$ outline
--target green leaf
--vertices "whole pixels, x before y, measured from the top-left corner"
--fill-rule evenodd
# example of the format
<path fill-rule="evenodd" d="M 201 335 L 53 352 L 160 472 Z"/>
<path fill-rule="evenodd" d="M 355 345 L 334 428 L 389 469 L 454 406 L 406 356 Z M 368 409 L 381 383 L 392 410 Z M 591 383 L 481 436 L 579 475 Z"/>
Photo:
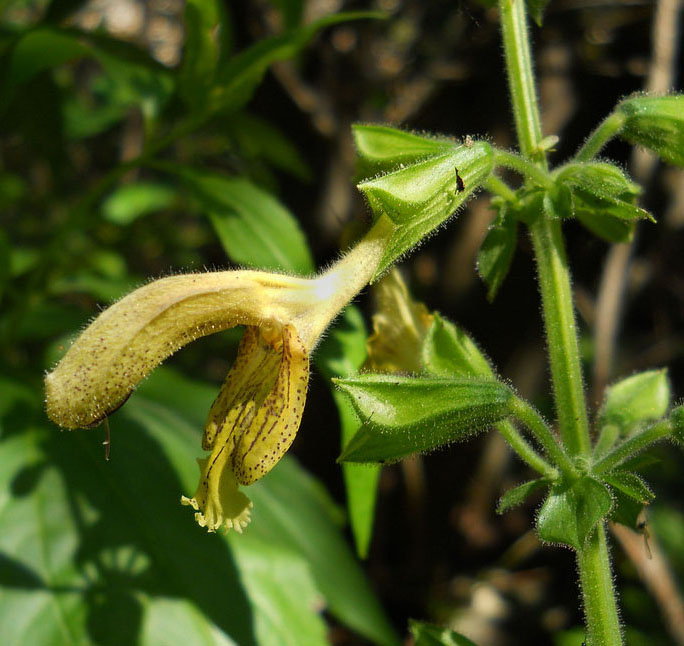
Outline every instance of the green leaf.
<path fill-rule="evenodd" d="M 222 4 L 216 0 L 187 0 L 185 6 L 184 21 L 185 35 L 182 60 L 178 73 L 178 91 L 182 99 L 193 108 L 204 108 L 213 82 L 215 73 L 222 51 L 221 41 L 223 36 L 223 15 Z"/>
<path fill-rule="evenodd" d="M 376 218 L 385 214 L 397 225 L 379 266 L 376 276 L 382 274 L 390 264 L 417 245 L 450 217 L 483 183 L 493 168 L 493 156 L 491 146 L 484 142 L 470 142 L 456 147 L 448 153 L 411 164 L 382 176 L 359 183 L 358 188 L 365 195 Z"/>
<path fill-rule="evenodd" d="M 544 11 L 550 0 L 526 0 L 527 7 L 531 17 L 540 28 L 542 26 L 543 18 Z"/>
<path fill-rule="evenodd" d="M 537 530 L 541 539 L 546 542 L 567 545 L 577 550 L 581 550 L 590 533 L 602 519 L 611 511 L 612 501 L 610 493 L 604 485 L 590 477 L 585 476 L 573 481 L 563 481 L 553 486 L 539 513 L 537 520 Z"/>
<path fill-rule="evenodd" d="M 326 378 L 347 377 L 357 372 L 366 359 L 366 341 L 367 333 L 362 314 L 354 305 L 347 307 L 343 315 L 323 341 L 316 353 L 316 361 L 317 365 Z M 347 498 L 347 508 L 357 551 L 361 559 L 367 556 L 372 533 L 380 470 L 380 466 L 343 463 L 342 468 Z M 340 417 L 341 441 L 343 449 L 359 429 L 359 423 L 351 403 L 347 397 L 334 387 L 332 393 Z"/>
<path fill-rule="evenodd" d="M 361 569 L 340 532 L 341 520 L 339 511 L 321 484 L 300 468 L 294 459 L 286 456 L 267 477 L 250 486 L 247 492 L 254 503 L 253 520 L 242 536 L 232 534 L 233 541 L 241 541 L 251 536 L 302 556 L 307 562 L 317 586 L 328 604 L 330 612 L 340 621 L 380 646 L 394 646 L 400 641 L 384 614 Z M 148 388 L 154 387 L 154 399 L 163 405 L 172 409 L 175 415 L 191 416 L 191 424 L 199 430 L 203 427 L 208 409 L 216 395 L 216 388 L 178 377 L 173 371 L 156 369 L 152 377 L 139 387 L 137 394 L 153 398 Z M 195 489 L 198 471 L 196 465 L 188 463 L 187 455 L 198 451 L 200 434 L 192 437 L 192 449 L 189 445 L 177 454 L 178 460 L 173 463 L 187 475 L 184 481 L 187 493 Z M 194 389 L 192 402 L 187 402 L 187 394 Z M 134 396 L 122 410 L 127 410 L 135 400 Z M 162 420 L 158 433 L 165 433 Z M 161 378 L 163 382 L 155 387 L 154 381 Z"/>
<path fill-rule="evenodd" d="M 631 498 L 643 504 L 648 504 L 656 497 L 641 477 L 634 473 L 622 470 L 617 470 L 606 474 L 602 474 L 602 479 Z"/>
<path fill-rule="evenodd" d="M 490 364 L 477 345 L 466 332 L 435 312 L 434 320 L 425 337 L 421 351 L 423 367 L 428 373 L 442 377 L 495 377 Z"/>
<path fill-rule="evenodd" d="M 124 184 L 116 188 L 102 204 L 102 212 L 105 219 L 120 226 L 125 226 L 143 216 L 156 211 L 170 208 L 177 200 L 176 190 L 166 184 L 151 182 L 137 182 L 130 184 Z"/>
<path fill-rule="evenodd" d="M 242 156 L 249 160 L 262 160 L 291 175 L 305 181 L 310 180 L 312 176 L 312 171 L 297 146 L 280 130 L 267 120 L 245 112 L 241 112 L 234 115 L 224 126 L 227 133 L 236 143 Z"/>
<path fill-rule="evenodd" d="M 18 37 L 7 57 L 6 67 L 3 78 L 3 92 L 0 101 L 0 111 L 4 110 L 11 101 L 17 88 L 27 82 L 42 71 L 54 68 L 67 62 L 84 56 L 89 53 L 88 47 L 70 34 L 50 27 L 42 27 L 25 32 Z"/>
<path fill-rule="evenodd" d="M 524 503 L 531 494 L 541 488 L 550 484 L 544 477 L 526 482 L 506 491 L 499 501 L 497 507 L 497 513 L 502 514 L 514 507 Z"/>
<path fill-rule="evenodd" d="M 25 197 L 28 192 L 28 184 L 24 178 L 17 174 L 0 171 L 0 208 L 4 209 L 19 202 Z"/>
<path fill-rule="evenodd" d="M 335 380 L 336 386 L 350 398 L 363 425 L 345 448 L 340 460 L 357 462 L 380 462 L 399 459 L 415 453 L 429 451 L 464 438 L 491 425 L 509 414 L 509 405 L 513 397 L 509 387 L 496 381 L 469 379 L 442 379 L 426 377 L 406 377 L 378 374 L 363 374 L 352 378 Z"/>
<path fill-rule="evenodd" d="M 447 628 L 443 628 L 432 624 L 413 620 L 409 620 L 409 627 L 414 640 L 414 646 L 476 646 L 473 642 L 462 635 Z"/>
<path fill-rule="evenodd" d="M 600 425 L 612 424 L 618 427 L 624 436 L 650 422 L 659 420 L 666 414 L 670 403 L 670 388 L 666 369 L 647 371 L 633 375 L 618 382 L 607 388 L 605 398 L 598 415 L 598 420 Z"/>
<path fill-rule="evenodd" d="M 326 16 L 301 27 L 289 31 L 284 34 L 260 41 L 227 61 L 217 73 L 207 108 L 209 112 L 222 111 L 236 111 L 248 102 L 269 66 L 276 61 L 292 58 L 323 28 L 352 20 L 384 17 L 376 12 L 346 12 Z"/>
<path fill-rule="evenodd" d="M 303 233 L 296 219 L 280 202 L 269 193 L 244 178 L 196 172 L 186 168 L 172 170 L 181 176 L 199 202 L 203 211 L 208 215 L 227 254 L 234 262 L 253 267 L 288 271 L 299 274 L 311 274 L 314 269 L 314 263 Z"/>
<path fill-rule="evenodd" d="M 493 225 L 489 230 L 478 253 L 477 260 L 478 273 L 488 286 L 487 297 L 489 301 L 493 301 L 510 268 L 517 244 L 517 221 L 512 217 L 503 218 L 501 225 Z"/>
<path fill-rule="evenodd" d="M 309 565 L 301 555 L 291 552 L 272 542 L 255 539 L 241 542 L 240 537 L 232 536 L 230 543 L 251 607 L 257 606 L 259 610 L 255 617 L 254 628 L 256 643 L 263 644 L 298 646 L 303 643 L 327 644 L 327 627 L 321 617 L 312 617 L 311 609 L 325 602 L 312 576 Z"/>
<path fill-rule="evenodd" d="M 614 522 L 619 523 L 633 530 L 638 529 L 644 507 L 644 503 L 638 501 L 622 492 L 620 489 L 614 488 L 612 492 L 613 496 L 613 508 L 610 514 L 610 519 Z"/>
<path fill-rule="evenodd" d="M 116 103 L 123 105 L 138 104 L 147 118 L 157 114 L 170 95 L 172 88 L 171 76 L 168 70 L 154 61 L 143 51 L 117 40 L 108 38 L 100 34 L 89 34 L 75 30 L 68 30 L 49 27 L 40 27 L 20 35 L 9 55 L 2 96 L 0 100 L 0 111 L 4 110 L 10 103 L 19 87 L 24 85 L 42 71 L 55 68 L 68 62 L 85 57 L 95 59 L 117 88 Z"/>
<path fill-rule="evenodd" d="M 664 160 L 675 165 L 684 166 L 684 95 L 679 94 L 664 96 L 638 96 L 627 99 L 620 103 L 617 110 L 626 117 L 625 123 L 620 133 L 621 137 L 634 144 L 640 145 L 653 151 Z"/>
<path fill-rule="evenodd" d="M 112 420 L 112 458 L 104 462 L 101 431 L 62 433 L 42 426 L 42 403 L 36 400 L 33 414 L 22 413 L 23 430 L 0 437 L 0 486 L 6 494 L 0 509 L 3 530 L 0 540 L 0 631 L 5 645 L 70 643 L 107 645 L 132 644 L 151 646 L 169 641 L 202 645 L 287 646 L 327 644 L 326 629 L 318 610 L 325 601 L 336 618 L 376 643 L 391 646 L 399 641 L 388 624 L 339 531 L 332 504 L 319 485 L 287 457 L 267 478 L 248 490 L 255 503 L 253 522 L 243 535 L 212 535 L 195 525 L 187 509 L 180 506 L 179 495 L 194 490 L 198 470 L 191 456 L 201 453 L 199 431 L 217 388 L 178 378 L 166 379 L 170 371 L 159 370 Z M 13 415 L 17 404 L 0 407 L 0 415 Z"/>
<path fill-rule="evenodd" d="M 614 165 L 602 162 L 588 162 L 584 163 L 572 163 L 562 167 L 554 173 L 558 186 L 567 186 L 572 192 L 575 215 L 589 213 L 599 217 L 608 216 L 630 222 L 639 219 L 648 219 L 655 221 L 649 213 L 635 204 L 635 200 L 642 190 L 638 185 L 630 181 L 624 173 Z"/>
<path fill-rule="evenodd" d="M 604 212 L 588 210 L 587 202 L 583 202 L 580 209 L 575 210 L 576 217 L 581 222 L 583 226 L 595 235 L 611 243 L 626 243 L 632 240 L 635 228 L 635 224 L 631 222 L 608 215 Z"/>
<path fill-rule="evenodd" d="M 359 179 L 370 177 L 378 173 L 392 171 L 402 166 L 437 156 L 441 156 L 452 151 L 459 145 L 457 141 L 450 139 L 425 136 L 385 126 L 370 124 L 353 124 L 352 131 L 358 155 L 357 164 L 357 175 Z"/>
<path fill-rule="evenodd" d="M 549 217 L 565 219 L 575 216 L 575 209 L 573 195 L 569 187 L 563 184 L 558 184 L 555 188 L 555 190 L 549 191 L 544 194 L 544 208 Z"/>

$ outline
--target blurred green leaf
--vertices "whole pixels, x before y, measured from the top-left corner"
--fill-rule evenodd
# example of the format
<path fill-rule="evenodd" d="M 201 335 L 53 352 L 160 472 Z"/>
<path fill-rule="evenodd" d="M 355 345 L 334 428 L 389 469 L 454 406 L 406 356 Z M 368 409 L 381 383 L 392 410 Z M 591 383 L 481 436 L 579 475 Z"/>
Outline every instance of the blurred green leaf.
<path fill-rule="evenodd" d="M 82 309 L 73 305 L 43 301 L 31 305 L 12 332 L 13 336 L 16 340 L 27 341 L 46 340 L 61 334 L 66 330 L 72 330 L 79 329 L 86 321 L 86 316 Z"/>
<path fill-rule="evenodd" d="M 586 646 L 586 629 L 578 627 L 559 632 L 554 635 L 554 646 Z"/>
<path fill-rule="evenodd" d="M 603 425 L 610 424 L 618 427 L 623 435 L 628 434 L 648 423 L 659 420 L 666 414 L 669 407 L 671 394 L 666 369 L 647 371 L 633 375 L 618 382 L 607 388 L 604 401 L 598 414 L 598 424 Z"/>
<path fill-rule="evenodd" d="M 550 0 L 526 0 L 527 7 L 530 15 L 538 26 L 541 27 L 543 22 L 543 16 L 545 9 L 548 4 Z"/>
<path fill-rule="evenodd" d="M 26 195 L 28 188 L 26 180 L 20 176 L 12 173 L 0 172 L 0 208 L 6 208 L 14 204 L 22 199 Z"/>
<path fill-rule="evenodd" d="M 613 499 L 613 508 L 610 514 L 610 519 L 614 522 L 621 524 L 633 530 L 637 530 L 644 507 L 643 503 L 624 493 L 619 489 L 614 488 L 612 491 Z"/>
<path fill-rule="evenodd" d="M 413 620 L 409 620 L 409 627 L 412 635 L 415 642 L 414 646 L 476 646 L 472 641 L 450 629 L 426 623 Z"/>
<path fill-rule="evenodd" d="M 684 94 L 674 94 L 665 96 L 637 96 L 622 101 L 618 106 L 617 110 L 627 117 L 620 136 L 632 143 L 650 149 L 667 162 L 684 167 Z"/>
<path fill-rule="evenodd" d="M 679 509 L 670 505 L 656 505 L 649 509 L 649 520 L 654 533 L 680 578 L 684 576 L 684 553 L 681 548 L 684 543 L 684 513 Z"/>
<path fill-rule="evenodd" d="M 421 353 L 423 366 L 428 373 L 442 377 L 494 377 L 491 366 L 475 342 L 461 329 L 435 312 L 433 321 L 424 339 Z"/>
<path fill-rule="evenodd" d="M 382 274 L 390 264 L 417 245 L 447 219 L 479 188 L 493 168 L 492 146 L 484 142 L 470 142 L 455 147 L 447 153 L 414 163 L 376 178 L 362 182 L 357 186 L 367 199 L 376 218 L 385 213 L 397 226 L 379 266 L 376 276 Z"/>
<path fill-rule="evenodd" d="M 102 204 L 102 212 L 105 219 L 117 225 L 124 226 L 149 213 L 169 208 L 177 201 L 177 191 L 165 183 L 141 182 L 123 184 L 115 189 Z"/>
<path fill-rule="evenodd" d="M 125 105 L 138 104 L 147 118 L 157 114 L 170 95 L 172 88 L 172 82 L 170 72 L 152 60 L 145 52 L 126 43 L 98 34 L 90 34 L 71 29 L 61 29 L 43 26 L 26 32 L 19 37 L 7 55 L 3 94 L 0 100 L 0 111 L 5 109 L 11 102 L 18 87 L 25 85 L 41 71 L 52 69 L 76 59 L 85 57 L 95 59 L 115 84 L 118 92 L 117 102 Z"/>
<path fill-rule="evenodd" d="M 247 159 L 259 159 L 302 180 L 310 180 L 312 175 L 311 170 L 300 151 L 284 133 L 268 121 L 245 112 L 239 112 L 231 117 L 224 126 L 229 136 L 236 142 L 242 156 Z"/>
<path fill-rule="evenodd" d="M 185 168 L 174 169 L 185 182 L 199 202 L 203 211 L 208 215 L 228 256 L 235 262 L 254 267 L 289 271 L 299 274 L 311 274 L 314 269 L 314 263 L 305 238 L 295 217 L 273 196 L 248 180 L 240 177 L 229 177 L 206 172 L 201 173 Z"/>
<path fill-rule="evenodd" d="M 93 105 L 91 101 L 86 101 L 79 94 L 68 92 L 64 98 L 61 106 L 65 137 L 70 140 L 79 140 L 88 138 L 104 132 L 125 118 L 128 111 L 127 107 L 115 101 L 110 102 L 107 96 L 104 105 Z"/>
<path fill-rule="evenodd" d="M 18 277 L 32 270 L 38 261 L 40 256 L 40 250 L 33 247 L 26 247 L 15 245 L 10 251 L 10 273 L 13 278 Z"/>
<path fill-rule="evenodd" d="M 444 379 L 424 377 L 404 377 L 380 374 L 362 374 L 352 378 L 335 380 L 336 386 L 350 398 L 363 425 L 344 449 L 339 460 L 358 462 L 380 462 L 399 459 L 418 452 L 425 452 L 462 439 L 471 434 L 483 430 L 509 413 L 509 405 L 513 395 L 508 387 L 496 381 L 473 379 Z"/>
<path fill-rule="evenodd" d="M 541 488 L 549 485 L 548 480 L 541 478 L 526 482 L 506 491 L 500 499 L 497 506 L 497 513 L 502 514 L 514 507 L 524 503 L 531 494 Z"/>
<path fill-rule="evenodd" d="M 182 61 L 178 71 L 178 91 L 183 100 L 191 107 L 204 107 L 210 91 L 221 52 L 222 24 L 222 4 L 216 0 L 186 0 L 184 17 L 185 36 Z"/>
<path fill-rule="evenodd" d="M 105 277 L 91 270 L 81 270 L 70 276 L 63 277 L 51 283 L 49 289 L 50 293 L 55 295 L 64 294 L 83 293 L 91 296 L 101 303 L 110 304 L 121 298 L 141 284 L 140 280 L 130 276 L 118 278 Z"/>
<path fill-rule="evenodd" d="M 366 358 L 366 343 L 367 331 L 360 311 L 352 305 L 347 307 L 344 313 L 323 341 L 316 354 L 316 363 L 327 379 L 350 376 L 358 372 Z M 347 498 L 347 509 L 357 552 L 362 559 L 367 556 L 372 534 L 378 483 L 380 475 L 380 467 L 373 465 L 361 465 L 350 463 L 343 463 L 342 468 Z M 351 402 L 342 392 L 333 387 L 332 394 L 340 417 L 341 437 L 341 448 L 344 448 L 359 429 L 359 423 Z"/>
<path fill-rule="evenodd" d="M 329 15 L 303 26 L 274 37 L 262 40 L 236 55 L 226 62 L 217 73 L 207 108 L 209 112 L 224 111 L 234 112 L 247 103 L 267 70 L 272 63 L 294 57 L 321 29 L 332 25 L 358 19 L 379 18 L 383 15 L 376 12 L 347 12 Z"/>
<path fill-rule="evenodd" d="M 582 477 L 573 481 L 562 481 L 552 487 L 549 495 L 540 510 L 537 520 L 537 531 L 544 542 L 567 545 L 577 550 L 581 550 L 589 535 L 599 522 L 608 515 L 612 506 L 611 494 L 604 485 L 590 477 Z"/>
<path fill-rule="evenodd" d="M 517 222 L 513 217 L 503 218 L 501 225 L 493 225 L 489 230 L 478 253 L 477 260 L 478 273 L 488 286 L 487 297 L 490 302 L 494 299 L 510 268 L 517 244 Z"/>
<path fill-rule="evenodd" d="M 19 35 L 12 48 L 7 55 L 7 60 L 3 78 L 3 92 L 0 101 L 0 111 L 4 110 L 11 101 L 17 88 L 26 83 L 40 72 L 47 69 L 52 69 L 69 61 L 88 55 L 90 50 L 84 43 L 70 34 L 51 27 L 39 27 Z"/>

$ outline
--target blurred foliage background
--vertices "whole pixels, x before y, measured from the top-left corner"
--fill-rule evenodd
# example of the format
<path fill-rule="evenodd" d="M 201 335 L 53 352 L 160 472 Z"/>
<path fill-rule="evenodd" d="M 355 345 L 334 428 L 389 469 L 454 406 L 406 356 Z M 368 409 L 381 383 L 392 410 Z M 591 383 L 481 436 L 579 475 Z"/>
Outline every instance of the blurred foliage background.
<path fill-rule="evenodd" d="M 401 643 L 409 618 L 427 619 L 460 630 L 481 646 L 536 644 L 579 646 L 583 640 L 572 553 L 540 546 L 530 529 L 534 508 L 519 508 L 497 518 L 496 499 L 526 475 L 496 434 L 383 469 L 368 559 L 358 560 L 345 517 L 345 492 L 339 465 L 339 414 L 325 377 L 314 374 L 301 430 L 289 457 L 253 489 L 254 520 L 244 536 L 207 536 L 178 498 L 193 491 L 203 420 L 234 355 L 239 333 L 225 333 L 194 342 L 152 375 L 112 420 L 112 458 L 105 463 L 102 429 L 61 434 L 43 415 L 42 377 L 85 323 L 103 307 L 154 276 L 243 265 L 308 273 L 327 262 L 368 218 L 355 186 L 351 122 L 385 122 L 455 136 L 486 134 L 500 147 L 513 144 L 496 13 L 486 2 L 431 0 L 248 0 L 221 2 L 209 0 L 3 0 L 0 11 L 0 631 L 3 644 L 383 644 Z M 656 167 L 617 141 L 605 151 L 647 184 L 644 203 L 659 219 L 658 225 L 642 224 L 631 248 L 611 249 L 572 223 L 566 225 L 591 401 L 598 405 L 605 382 L 644 368 L 669 366 L 675 394 L 684 395 L 684 176 L 680 170 Z M 542 28 L 533 28 L 545 133 L 560 135 L 554 160 L 566 158 L 622 96 L 646 88 L 664 69 L 666 87 L 681 88 L 681 50 L 677 46 L 678 2 L 551 0 Z M 475 271 L 475 257 L 492 216 L 482 196 L 401 265 L 414 296 L 468 329 L 517 389 L 551 416 L 538 298 L 528 243 L 523 239 L 509 277 L 492 305 Z M 616 571 L 629 645 L 684 644 L 684 607 L 677 589 L 684 579 L 684 513 L 681 453 L 663 445 L 646 473 L 658 497 L 647 514 L 652 560 L 638 535 L 615 533 Z M 353 309 L 320 351 L 327 375 L 340 347 L 353 347 L 357 367 L 363 361 L 364 323 Z M 611 297 L 625 288 L 621 308 L 610 310 Z M 373 302 L 365 295 L 359 302 L 368 322 Z M 355 12 L 382 11 L 385 18 Z"/>

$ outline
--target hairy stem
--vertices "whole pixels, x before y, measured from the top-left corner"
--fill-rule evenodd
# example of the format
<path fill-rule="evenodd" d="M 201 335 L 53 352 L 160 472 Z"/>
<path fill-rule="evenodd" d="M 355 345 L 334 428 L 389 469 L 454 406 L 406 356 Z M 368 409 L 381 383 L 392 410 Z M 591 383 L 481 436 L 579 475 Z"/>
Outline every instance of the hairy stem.
<path fill-rule="evenodd" d="M 542 166 L 546 167 L 545 155 L 538 145 L 542 138 L 542 133 L 532 65 L 524 0 L 499 0 L 499 6 L 506 66 L 518 141 L 522 155 L 535 160 Z"/>
<path fill-rule="evenodd" d="M 502 150 L 496 150 L 494 156 L 494 162 L 495 166 L 502 166 L 516 171 L 535 184 L 546 188 L 550 188 L 554 186 L 553 180 L 549 177 L 548 173 L 538 167 L 539 166 L 520 155 Z"/>
<path fill-rule="evenodd" d="M 504 420 L 495 425 L 495 427 L 508 443 L 518 456 L 532 468 L 539 473 L 550 480 L 554 480 L 558 476 L 556 469 L 540 456 L 534 449 L 520 434 L 513 424 L 509 420 Z"/>
<path fill-rule="evenodd" d="M 622 646 L 623 642 L 617 612 L 617 608 L 612 578 L 611 566 L 606 537 L 605 527 L 602 522 L 592 533 L 583 548 L 577 554 L 579 574 L 582 591 L 587 632 L 586 646 Z"/>
<path fill-rule="evenodd" d="M 545 218 L 542 214 L 530 226 L 530 233 L 536 258 L 553 386 L 560 433 L 564 445 L 571 455 L 582 454 L 587 455 L 590 450 L 590 438 L 579 352 L 570 278 L 564 247 L 560 222 Z"/>
<path fill-rule="evenodd" d="M 672 426 L 670 420 L 664 420 L 627 439 L 595 464 L 592 469 L 595 474 L 599 474 L 611 470 L 650 445 L 670 435 L 672 431 Z"/>
<path fill-rule="evenodd" d="M 527 402 L 519 398 L 515 398 L 512 403 L 513 415 L 529 429 L 556 465 L 564 472 L 570 475 L 575 475 L 576 471 L 572 461 L 566 454 L 561 446 L 553 435 L 550 429 L 539 413 Z"/>
<path fill-rule="evenodd" d="M 594 158 L 607 143 L 613 138 L 619 134 L 625 122 L 625 117 L 622 113 L 615 112 L 606 117 L 592 133 L 575 155 L 575 161 L 589 161 Z"/>
<path fill-rule="evenodd" d="M 529 227 L 537 263 L 556 408 L 561 437 L 565 450 L 571 456 L 590 453 L 590 439 L 569 274 L 560 223 L 540 213 Z M 532 67 L 524 0 L 499 0 L 505 58 L 519 144 L 522 155 L 535 162 L 543 172 L 548 168 L 545 154 L 540 145 L 542 133 Z M 588 646 L 619 646 L 623 644 L 611 574 L 611 568 L 604 527 L 602 523 L 595 529 L 584 547 L 577 554 L 577 558 L 587 626 Z"/>

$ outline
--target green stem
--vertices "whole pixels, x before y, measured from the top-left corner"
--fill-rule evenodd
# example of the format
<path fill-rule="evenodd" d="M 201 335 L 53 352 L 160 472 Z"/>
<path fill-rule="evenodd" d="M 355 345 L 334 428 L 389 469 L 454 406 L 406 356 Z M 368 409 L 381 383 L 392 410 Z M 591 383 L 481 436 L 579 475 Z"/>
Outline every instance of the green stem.
<path fill-rule="evenodd" d="M 617 612 L 617 607 L 613 585 L 610 558 L 607 546 L 605 527 L 602 522 L 592 533 L 583 548 L 577 554 L 577 559 L 579 574 L 583 597 L 585 617 L 587 629 L 586 642 L 587 646 L 623 646 L 622 635 Z"/>
<path fill-rule="evenodd" d="M 581 454 L 588 455 L 590 451 L 589 428 L 585 400 L 569 271 L 565 254 L 560 222 L 540 215 L 529 227 L 536 258 L 551 371 L 560 435 L 566 448 L 571 455 Z"/>
<path fill-rule="evenodd" d="M 639 452 L 648 446 L 670 435 L 672 431 L 672 426 L 670 420 L 664 420 L 629 438 L 619 445 L 612 451 L 596 462 L 592 469 L 593 473 L 598 474 L 611 470 Z"/>
<path fill-rule="evenodd" d="M 491 193 L 499 196 L 510 202 L 514 202 L 516 199 L 516 192 L 498 177 L 492 174 L 485 180 L 484 187 Z"/>
<path fill-rule="evenodd" d="M 612 113 L 595 129 L 575 155 L 574 160 L 580 162 L 584 162 L 589 161 L 595 157 L 605 145 L 621 131 L 624 125 L 626 118 L 622 113 Z"/>
<path fill-rule="evenodd" d="M 524 0 L 499 0 L 499 7 L 506 66 L 520 151 L 526 157 L 533 159 L 546 168 L 545 157 L 539 146 L 542 136 L 541 124 L 532 67 Z"/>
<path fill-rule="evenodd" d="M 495 427 L 521 459 L 533 469 L 550 480 L 555 480 L 558 474 L 556 469 L 540 456 L 534 449 L 520 434 L 513 424 L 509 420 L 504 420 L 495 425 Z"/>
<path fill-rule="evenodd" d="M 557 220 L 547 219 L 542 212 L 529 227 L 536 256 L 556 407 L 561 437 L 565 448 L 572 456 L 590 453 L 590 442 L 569 274 L 560 224 Z M 543 171 L 548 169 L 545 153 L 540 145 L 542 134 L 532 68 L 524 0 L 499 0 L 505 58 L 519 144 L 522 155 L 534 161 Z M 586 618 L 588 646 L 619 646 L 623 643 L 618 616 L 604 525 L 599 525 L 577 557 Z M 556 462 L 561 468 L 568 456 L 561 450 L 564 460 Z"/>
<path fill-rule="evenodd" d="M 572 461 L 567 455 L 555 437 L 546 423 L 536 409 L 527 402 L 522 399 L 515 397 L 511 405 L 513 416 L 521 422 L 530 430 L 553 461 L 563 472 L 572 476 L 576 475 L 576 470 Z"/>
<path fill-rule="evenodd" d="M 494 162 L 495 166 L 503 166 L 514 170 L 533 182 L 533 183 L 545 188 L 552 188 L 554 184 L 553 180 L 549 177 L 548 173 L 541 169 L 535 164 L 518 154 L 496 149 L 494 155 Z"/>

